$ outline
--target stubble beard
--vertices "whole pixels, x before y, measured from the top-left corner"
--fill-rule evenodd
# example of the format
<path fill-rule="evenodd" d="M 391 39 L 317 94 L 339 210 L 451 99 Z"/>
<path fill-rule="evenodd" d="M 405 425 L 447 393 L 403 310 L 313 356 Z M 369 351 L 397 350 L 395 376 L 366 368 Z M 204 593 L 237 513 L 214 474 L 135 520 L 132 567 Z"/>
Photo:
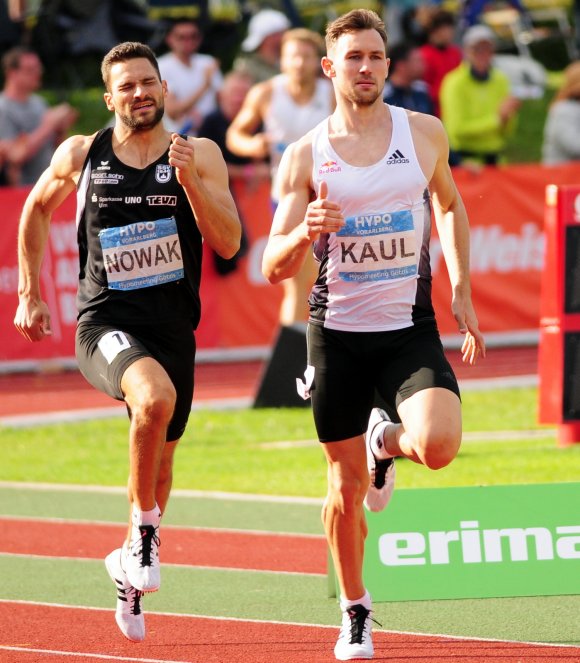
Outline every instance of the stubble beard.
<path fill-rule="evenodd" d="M 377 89 L 365 91 L 360 91 L 355 88 L 347 94 L 347 99 L 351 102 L 355 104 L 360 107 L 365 107 L 372 106 L 381 96 L 382 91 Z"/>
<path fill-rule="evenodd" d="M 119 114 L 119 118 L 126 127 L 136 132 L 147 131 L 152 129 L 157 126 L 164 116 L 164 105 L 156 106 L 154 116 L 149 120 L 142 118 L 137 118 L 130 115 Z"/>

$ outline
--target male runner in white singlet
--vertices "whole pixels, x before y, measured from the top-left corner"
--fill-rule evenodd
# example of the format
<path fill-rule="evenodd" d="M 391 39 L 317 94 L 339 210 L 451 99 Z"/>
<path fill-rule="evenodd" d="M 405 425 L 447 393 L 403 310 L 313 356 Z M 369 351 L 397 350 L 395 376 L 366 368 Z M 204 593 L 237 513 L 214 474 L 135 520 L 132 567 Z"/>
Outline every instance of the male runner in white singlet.
<path fill-rule="evenodd" d="M 61 144 L 25 202 L 19 229 L 19 304 L 15 319 L 16 328 L 32 342 L 51 336 L 50 313 L 41 293 L 40 270 L 53 211 L 76 189 L 80 273 L 77 303 L 79 310 L 75 352 L 83 375 L 94 387 L 126 403 L 131 420 L 129 438 L 129 499 L 131 511 L 128 535 L 124 545 L 107 556 L 105 565 L 118 591 L 116 618 L 118 626 L 128 639 L 140 642 L 146 635 L 141 603 L 142 593 L 156 591 L 160 586 L 159 547 L 159 523 L 170 495 L 174 451 L 189 418 L 194 385 L 195 331 L 200 317 L 199 287 L 203 238 L 221 257 L 230 258 L 239 250 L 241 227 L 228 185 L 227 170 L 219 148 L 212 141 L 169 134 L 162 125 L 167 86 L 161 79 L 156 59 L 150 48 L 134 41 L 116 45 L 102 60 L 106 107 L 115 114 L 115 125 L 90 136 L 73 136 Z"/>
<path fill-rule="evenodd" d="M 381 99 L 389 63 L 386 53 L 387 36 L 383 22 L 372 10 L 354 10 L 330 23 L 326 32 L 327 56 L 322 59 L 323 72 L 332 80 L 338 102 L 335 112 L 285 152 L 279 171 L 280 201 L 262 263 L 265 276 L 274 284 L 297 273 L 313 244 L 320 271 L 309 300 L 307 393 L 311 393 L 315 425 L 328 462 L 328 489 L 322 516 L 341 591 L 342 626 L 334 652 L 337 659 L 372 658 L 371 599 L 363 584 L 362 567 L 366 526 L 363 501 L 371 511 L 385 508 L 394 486 L 394 458 L 401 455 L 435 470 L 448 465 L 457 454 L 461 440 L 461 409 L 457 381 L 443 353 L 432 306 L 429 258 L 430 214 L 432 205 L 452 286 L 452 310 L 464 339 L 463 360 L 472 364 L 486 351 L 471 300 L 469 273 L 469 233 L 467 215 L 448 166 L 448 142 L 441 124 L 435 117 L 385 105 Z M 375 389 L 387 405 L 388 413 L 373 406 Z"/>

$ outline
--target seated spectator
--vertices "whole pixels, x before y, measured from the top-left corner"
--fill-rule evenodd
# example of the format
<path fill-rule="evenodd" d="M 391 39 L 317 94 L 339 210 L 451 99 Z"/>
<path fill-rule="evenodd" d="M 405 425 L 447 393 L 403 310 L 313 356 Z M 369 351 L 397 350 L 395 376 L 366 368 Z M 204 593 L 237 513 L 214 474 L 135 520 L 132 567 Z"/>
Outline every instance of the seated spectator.
<path fill-rule="evenodd" d="M 385 85 L 383 98 L 386 103 L 414 111 L 430 114 L 434 113 L 433 104 L 427 90 L 427 86 L 423 80 L 424 65 L 420 50 L 405 43 L 401 43 L 389 49 L 390 64 L 388 77 Z"/>
<path fill-rule="evenodd" d="M 434 114 L 440 116 L 439 94 L 442 81 L 445 75 L 461 64 L 463 57 L 462 50 L 453 42 L 455 33 L 455 18 L 449 11 L 439 10 L 432 16 L 427 29 L 427 42 L 420 49 L 424 62 L 424 73 L 423 77 L 428 87 L 434 107 Z"/>
<path fill-rule="evenodd" d="M 256 83 L 265 81 L 280 73 L 280 58 L 283 33 L 291 27 L 290 20 L 282 13 L 273 9 L 263 9 L 256 13 L 249 21 L 247 36 L 241 44 L 242 54 L 235 59 L 233 69 L 249 75 Z"/>
<path fill-rule="evenodd" d="M 198 52 L 203 37 L 199 24 L 192 19 L 178 20 L 171 25 L 166 36 L 166 42 L 170 51 L 158 59 L 161 76 L 168 84 L 168 93 L 166 98 L 164 123 L 168 130 L 195 135 L 203 117 L 217 108 L 217 94 L 223 82 L 223 78 L 217 60 L 208 54 L 202 54 Z"/>
<path fill-rule="evenodd" d="M 580 61 L 575 61 L 564 70 L 563 81 L 561 86 L 554 98 L 548 112 L 544 130 L 544 138 L 542 150 L 542 160 L 544 164 L 552 165 L 580 159 L 580 103 Z"/>
<path fill-rule="evenodd" d="M 461 163 L 468 163 L 493 165 L 497 163 L 505 147 L 507 139 L 513 129 L 516 115 L 521 102 L 511 94 L 509 79 L 492 64 L 495 50 L 495 36 L 491 29 L 485 26 L 477 25 L 466 31 L 463 41 L 465 59 L 463 63 L 444 77 L 440 92 L 441 116 L 449 137 L 451 151 L 460 157 Z"/>
<path fill-rule="evenodd" d="M 42 97 L 34 93 L 41 87 L 42 75 L 42 65 L 36 53 L 21 47 L 16 47 L 3 54 L 2 63 L 5 80 L 4 88 L 0 96 L 0 140 L 13 140 L 18 139 L 19 149 L 7 155 L 6 174 L 9 185 L 27 185 L 34 184 L 40 175 L 48 166 L 55 148 L 66 137 L 66 133 L 77 118 L 77 111 L 65 102 L 50 108 Z"/>

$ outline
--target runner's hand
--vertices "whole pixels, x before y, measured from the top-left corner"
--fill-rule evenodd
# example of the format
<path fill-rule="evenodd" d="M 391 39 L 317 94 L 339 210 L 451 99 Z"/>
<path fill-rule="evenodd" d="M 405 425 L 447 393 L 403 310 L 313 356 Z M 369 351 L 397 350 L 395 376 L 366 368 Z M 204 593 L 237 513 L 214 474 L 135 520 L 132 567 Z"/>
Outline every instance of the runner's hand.
<path fill-rule="evenodd" d="M 477 318 L 470 298 L 464 301 L 461 297 L 454 297 L 452 304 L 452 310 L 459 327 L 459 332 L 466 335 L 461 348 L 463 362 L 471 365 L 475 364 L 479 356 L 485 358 L 486 354 L 486 350 L 484 338 L 479 329 Z"/>
<path fill-rule="evenodd" d="M 49 310 L 45 302 L 41 301 L 31 302 L 27 300 L 21 300 L 15 316 L 14 323 L 18 331 L 29 341 L 39 341 L 52 334 Z"/>
<path fill-rule="evenodd" d="M 328 200 L 328 186 L 326 182 L 322 181 L 319 188 L 317 198 L 308 204 L 304 222 L 308 238 L 312 241 L 316 240 L 320 234 L 325 233 L 338 232 L 344 225 L 344 219 L 339 205 L 332 201 Z"/>
<path fill-rule="evenodd" d="M 169 150 L 169 164 L 176 169 L 176 176 L 179 183 L 183 186 L 192 178 L 197 175 L 195 160 L 195 151 L 192 143 L 176 133 L 171 134 L 171 142 Z"/>

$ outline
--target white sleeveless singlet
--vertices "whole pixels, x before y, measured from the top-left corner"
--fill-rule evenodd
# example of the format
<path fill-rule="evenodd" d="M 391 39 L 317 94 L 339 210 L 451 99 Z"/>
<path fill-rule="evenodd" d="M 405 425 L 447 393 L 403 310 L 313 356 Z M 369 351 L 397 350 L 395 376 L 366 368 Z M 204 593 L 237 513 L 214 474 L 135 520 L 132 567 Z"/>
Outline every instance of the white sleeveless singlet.
<path fill-rule="evenodd" d="M 332 147 L 328 134 L 328 119 L 322 122 L 312 131 L 312 148 L 313 160 L 312 183 L 314 191 L 318 191 L 320 182 L 324 180 L 328 186 L 328 199 L 340 204 L 346 223 L 340 232 L 321 235 L 315 245 L 315 256 L 320 262 L 319 276 L 310 296 L 310 320 L 336 330 L 369 332 L 395 330 L 412 326 L 418 319 L 433 318 L 429 256 L 431 220 L 426 178 L 418 162 L 406 110 L 388 105 L 393 124 L 391 141 L 386 153 L 376 164 L 363 167 L 352 166 L 344 161 Z"/>
<path fill-rule="evenodd" d="M 309 102 L 301 105 L 296 103 L 287 90 L 287 77 L 284 73 L 272 78 L 272 93 L 269 110 L 264 121 L 264 128 L 270 143 L 270 158 L 273 185 L 272 196 L 274 200 L 278 199 L 276 192 L 276 174 L 283 153 L 287 146 L 301 138 L 320 122 L 331 114 L 333 109 L 331 104 L 332 92 L 332 85 L 328 79 L 317 78 L 314 94 Z"/>

